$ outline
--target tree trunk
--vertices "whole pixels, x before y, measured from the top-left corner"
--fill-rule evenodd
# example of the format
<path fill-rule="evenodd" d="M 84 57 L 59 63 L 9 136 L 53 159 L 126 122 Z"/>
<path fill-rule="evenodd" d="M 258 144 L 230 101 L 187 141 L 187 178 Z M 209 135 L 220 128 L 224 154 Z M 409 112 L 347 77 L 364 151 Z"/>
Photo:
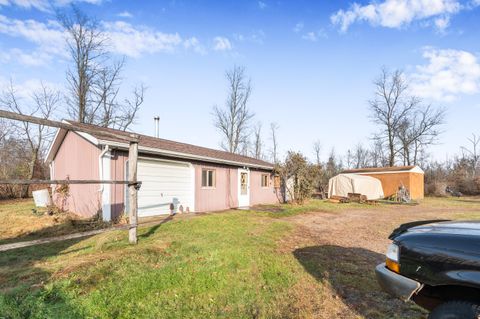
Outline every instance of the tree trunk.
<path fill-rule="evenodd" d="M 27 178 L 29 180 L 33 179 L 35 171 L 35 166 L 38 159 L 39 149 L 40 148 L 35 148 L 32 152 L 32 156 L 29 165 L 29 170 Z M 27 198 L 28 197 L 29 189 L 29 185 L 23 185 L 21 197 L 23 198 Z"/>

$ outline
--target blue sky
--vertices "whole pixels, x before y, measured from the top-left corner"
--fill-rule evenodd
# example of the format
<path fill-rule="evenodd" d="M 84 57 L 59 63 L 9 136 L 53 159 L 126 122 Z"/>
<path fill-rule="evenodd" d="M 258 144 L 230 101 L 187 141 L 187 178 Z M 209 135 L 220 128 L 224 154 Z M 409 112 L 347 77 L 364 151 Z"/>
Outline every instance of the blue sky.
<path fill-rule="evenodd" d="M 84 0 L 75 2 L 84 10 L 101 21 L 112 42 L 111 51 L 117 57 L 126 56 L 123 91 L 127 92 L 132 86 L 141 81 L 148 87 L 146 98 L 134 130 L 147 134 L 154 134 L 153 116 L 161 116 L 161 136 L 169 139 L 218 148 L 221 136 L 213 127 L 211 111 L 214 104 L 223 105 L 226 95 L 225 70 L 235 65 L 245 66 L 253 85 L 250 107 L 256 115 L 255 120 L 263 123 L 265 148 L 270 148 L 268 129 L 271 121 L 278 123 L 281 151 L 298 150 L 313 158 L 312 145 L 317 138 L 323 145 L 322 155 L 325 159 L 333 146 L 340 155 L 359 142 L 367 146 L 376 127 L 369 120 L 368 101 L 373 95 L 373 81 L 383 66 L 402 69 L 410 80 L 412 89 L 428 103 L 447 108 L 447 121 L 439 144 L 430 149 L 431 156 L 441 160 L 456 153 L 471 133 L 479 134 L 480 104 L 480 0 L 432 0 L 322 1 L 255 1 L 120 1 Z M 68 64 L 64 51 L 63 37 L 51 9 L 52 4 L 61 8 L 73 0 L 0 0 L 0 87 L 11 78 L 25 95 L 41 81 L 65 90 L 65 71 Z"/>

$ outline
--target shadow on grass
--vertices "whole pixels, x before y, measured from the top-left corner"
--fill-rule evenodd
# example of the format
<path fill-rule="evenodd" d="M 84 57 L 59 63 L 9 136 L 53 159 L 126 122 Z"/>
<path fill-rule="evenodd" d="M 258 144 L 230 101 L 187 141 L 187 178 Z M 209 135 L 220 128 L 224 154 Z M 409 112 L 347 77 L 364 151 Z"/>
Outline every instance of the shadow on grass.
<path fill-rule="evenodd" d="M 407 304 L 392 298 L 381 291 L 376 281 L 374 270 L 376 265 L 384 261 L 384 255 L 363 248 L 353 247 L 344 247 L 332 245 L 306 247 L 295 250 L 293 254 L 307 272 L 317 279 L 321 283 L 330 285 L 347 306 L 359 315 L 368 318 L 421 318 L 425 315 L 420 308 L 409 303 Z"/>
<path fill-rule="evenodd" d="M 73 252 L 77 252 L 87 248 L 79 248 L 66 252 L 68 248 L 85 239 L 81 238 L 17 249 L 12 250 L 0 253 L 0 318 L 81 318 L 83 317 L 77 307 L 72 303 L 72 299 L 64 295 L 60 288 L 50 285 L 46 285 L 52 273 L 41 267 L 41 263 L 57 256 Z"/>
<path fill-rule="evenodd" d="M 154 234 L 161 226 L 162 225 L 168 222 L 173 220 L 175 218 L 171 215 L 169 215 L 169 216 L 165 218 L 157 224 L 149 228 L 147 232 L 138 236 L 138 237 L 143 238 L 147 238 Z"/>

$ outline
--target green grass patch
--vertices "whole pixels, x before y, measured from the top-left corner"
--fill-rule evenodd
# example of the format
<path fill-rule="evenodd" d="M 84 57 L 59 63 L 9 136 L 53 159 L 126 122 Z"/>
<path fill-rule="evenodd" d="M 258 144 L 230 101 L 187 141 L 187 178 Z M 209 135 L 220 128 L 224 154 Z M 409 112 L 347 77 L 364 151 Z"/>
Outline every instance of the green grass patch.
<path fill-rule="evenodd" d="M 213 317 L 234 318 L 269 317 L 284 317 L 290 306 L 289 290 L 302 276 L 306 276 L 298 262 L 289 254 L 278 254 L 277 241 L 292 230 L 290 225 L 281 221 L 266 221 L 264 216 L 246 211 L 208 215 L 197 218 L 177 221 L 141 229 L 139 244 L 134 247 L 127 245 L 124 232 L 116 232 L 100 235 L 83 241 L 44 246 L 4 253 L 0 258 L 1 269 L 0 286 L 4 292 L 0 298 L 0 317 L 15 318 L 200 318 Z M 11 271 L 7 270 L 16 262 L 18 267 Z M 21 287 L 16 282 L 24 282 Z"/>
<path fill-rule="evenodd" d="M 344 203 L 332 203 L 327 200 L 311 199 L 302 204 L 285 204 L 263 205 L 254 206 L 255 211 L 263 212 L 267 216 L 276 218 L 287 217 L 310 212 L 338 212 L 349 209 L 379 209 L 391 207 L 391 205 L 380 204 L 376 204 Z"/>

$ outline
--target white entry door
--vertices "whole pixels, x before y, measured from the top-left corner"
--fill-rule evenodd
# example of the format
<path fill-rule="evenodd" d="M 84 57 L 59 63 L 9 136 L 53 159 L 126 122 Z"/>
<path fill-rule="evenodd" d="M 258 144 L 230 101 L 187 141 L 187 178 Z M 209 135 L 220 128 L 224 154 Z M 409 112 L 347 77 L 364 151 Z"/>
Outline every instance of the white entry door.
<path fill-rule="evenodd" d="M 194 210 L 194 168 L 188 163 L 159 160 L 140 159 L 138 163 L 138 174 L 137 179 L 143 183 L 138 193 L 138 217 L 146 217 L 170 213 L 170 205 L 174 204 L 174 209 L 178 212 L 182 207 L 185 212 L 188 208 L 192 213 Z"/>
<path fill-rule="evenodd" d="M 241 207 L 246 207 L 250 206 L 250 174 L 249 170 L 245 169 L 239 169 L 238 172 L 238 206 Z"/>

